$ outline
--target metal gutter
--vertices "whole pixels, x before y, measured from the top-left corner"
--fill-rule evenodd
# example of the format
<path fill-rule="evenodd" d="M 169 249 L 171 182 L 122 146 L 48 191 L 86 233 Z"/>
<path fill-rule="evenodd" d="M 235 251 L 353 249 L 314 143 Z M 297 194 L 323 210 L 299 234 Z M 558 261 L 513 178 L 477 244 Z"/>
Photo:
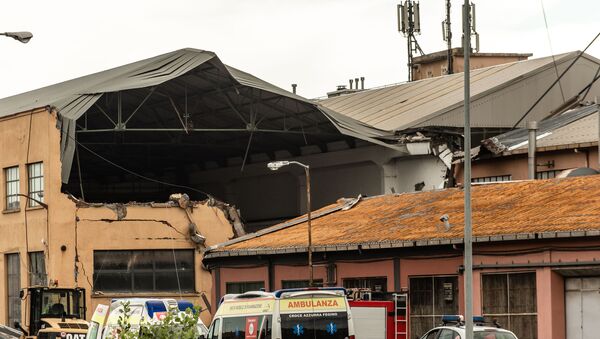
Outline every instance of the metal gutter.
<path fill-rule="evenodd" d="M 463 244 L 463 238 L 445 238 L 443 239 L 431 239 L 399 241 L 386 241 L 365 243 L 347 244 L 323 245 L 313 245 L 313 252 L 327 252 L 380 249 L 395 248 L 418 247 L 446 245 L 459 244 Z M 600 230 L 587 230 L 585 231 L 563 231 L 513 234 L 484 236 L 473 237 L 473 243 L 484 243 L 540 239 L 565 238 L 592 237 L 596 237 L 600 236 Z M 307 252 L 307 247 L 304 246 L 300 247 L 260 248 L 210 252 L 206 252 L 204 258 L 207 259 L 223 257 L 230 257 L 260 255 L 288 254 L 293 253 L 302 253 Z"/>
<path fill-rule="evenodd" d="M 557 267 L 580 266 L 600 266 L 600 261 L 577 261 L 575 262 L 538 262 L 520 263 L 498 264 L 487 264 L 473 265 L 473 269 L 483 269 L 506 268 L 528 268 L 551 267 Z"/>

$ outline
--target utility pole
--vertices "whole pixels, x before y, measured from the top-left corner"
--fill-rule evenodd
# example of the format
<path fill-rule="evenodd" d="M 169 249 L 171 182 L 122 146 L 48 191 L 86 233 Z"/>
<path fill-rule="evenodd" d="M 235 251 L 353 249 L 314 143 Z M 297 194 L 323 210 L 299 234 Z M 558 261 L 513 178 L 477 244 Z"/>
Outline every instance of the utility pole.
<path fill-rule="evenodd" d="M 416 39 L 415 34 L 420 34 L 420 15 L 419 4 L 417 1 L 409 0 L 405 0 L 404 3 L 397 6 L 398 24 L 398 31 L 402 33 L 407 39 L 407 48 L 408 60 L 407 64 L 408 68 L 408 82 L 412 81 L 413 77 L 412 73 L 413 69 L 413 53 L 420 53 L 420 55 L 424 55 L 424 54 Z"/>
<path fill-rule="evenodd" d="M 446 19 L 442 22 L 443 34 L 443 38 L 447 43 L 447 74 L 453 74 L 453 65 L 452 46 L 452 42 L 451 19 L 451 0 L 446 0 Z"/>
<path fill-rule="evenodd" d="M 471 35 L 471 29 L 470 16 L 471 8 L 469 0 L 465 0 L 463 7 L 463 36 L 464 58 L 464 161 L 464 217 L 465 221 L 464 228 L 464 259 L 465 273 L 464 277 L 465 303 L 465 327 L 466 335 L 465 339 L 473 339 L 473 291 L 472 236 L 471 193 L 471 159 L 470 155 L 471 145 L 470 106 L 470 57 L 471 49 L 470 45 Z"/>

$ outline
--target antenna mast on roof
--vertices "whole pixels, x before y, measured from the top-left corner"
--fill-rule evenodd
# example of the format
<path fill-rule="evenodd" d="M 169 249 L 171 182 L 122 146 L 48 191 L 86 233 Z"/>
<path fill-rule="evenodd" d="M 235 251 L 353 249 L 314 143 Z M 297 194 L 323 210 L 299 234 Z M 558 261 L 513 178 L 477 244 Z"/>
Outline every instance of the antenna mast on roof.
<path fill-rule="evenodd" d="M 463 34 L 470 34 L 470 37 L 475 37 L 475 48 L 472 48 L 473 44 L 471 42 L 471 51 L 475 53 L 479 52 L 479 35 L 476 30 L 476 23 L 475 8 L 475 4 L 471 2 L 469 12 L 471 20 L 470 25 L 470 32 L 463 32 Z M 464 12 L 464 6 L 466 5 L 463 5 L 463 14 Z M 463 39 L 463 43 L 464 45 L 464 41 Z"/>
<path fill-rule="evenodd" d="M 398 31 L 402 33 L 407 39 L 408 64 L 408 81 L 413 81 L 413 53 L 419 52 L 421 56 L 424 54 L 416 39 L 415 34 L 420 34 L 420 25 L 419 4 L 417 1 L 405 0 L 404 3 L 397 6 L 398 24 Z"/>
<path fill-rule="evenodd" d="M 450 17 L 451 9 L 451 0 L 446 0 L 446 19 L 442 22 L 442 26 L 443 40 L 447 42 L 447 74 L 453 74 L 452 40 L 451 21 L 451 15 Z"/>

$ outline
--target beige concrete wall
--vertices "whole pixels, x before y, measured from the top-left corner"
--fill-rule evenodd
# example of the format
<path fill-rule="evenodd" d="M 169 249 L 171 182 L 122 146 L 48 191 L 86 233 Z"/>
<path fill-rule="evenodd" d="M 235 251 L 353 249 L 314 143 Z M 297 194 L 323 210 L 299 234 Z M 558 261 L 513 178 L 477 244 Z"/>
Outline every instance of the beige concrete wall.
<path fill-rule="evenodd" d="M 507 63 L 528 59 L 526 57 L 510 56 L 479 56 L 473 55 L 470 59 L 470 68 L 471 70 Z M 428 63 L 419 64 L 418 69 L 413 70 L 413 79 L 418 80 L 446 75 L 442 73 L 442 68 L 447 69 L 447 62 L 444 58 L 442 60 L 438 60 Z M 453 73 L 459 73 L 464 71 L 464 58 L 461 56 L 453 56 Z"/>
<path fill-rule="evenodd" d="M 62 287 L 83 286 L 87 291 L 88 318 L 98 303 L 108 303 L 112 297 L 123 297 L 132 295 L 92 295 L 93 250 L 140 249 L 195 249 L 195 275 L 196 293 L 183 295 L 166 293 L 156 295 L 140 294 L 135 296 L 182 297 L 203 306 L 200 296 L 204 292 L 211 301 L 212 280 L 209 272 L 201 267 L 202 252 L 187 236 L 189 222 L 184 210 L 178 207 L 152 207 L 148 204 L 126 205 L 127 216 L 119 221 L 116 213 L 105 205 L 95 207 L 78 205 L 61 192 L 60 132 L 56 127 L 56 116 L 44 109 L 40 109 L 0 119 L 0 167 L 4 168 L 18 165 L 20 170 L 20 193 L 27 193 L 27 173 L 26 164 L 40 161 L 44 162 L 44 200 L 48 206 L 47 210 L 41 207 L 27 208 L 25 198 L 21 198 L 21 209 L 17 211 L 4 211 L 0 216 L 0 290 L 0 323 L 4 324 L 7 320 L 7 302 L 5 253 L 21 253 L 21 288 L 29 285 L 27 252 L 45 251 L 48 277 Z M 206 245 L 220 243 L 233 237 L 232 227 L 220 207 L 197 203 L 192 213 L 192 218 L 201 234 L 207 238 Z M 4 172 L 0 184 L 3 211 L 6 205 L 5 200 L 6 191 Z M 210 315 L 204 311 L 201 318 L 208 323 Z M 22 317 L 25 321 L 25 303 L 22 303 Z M 76 252 L 80 258 L 76 266 Z"/>

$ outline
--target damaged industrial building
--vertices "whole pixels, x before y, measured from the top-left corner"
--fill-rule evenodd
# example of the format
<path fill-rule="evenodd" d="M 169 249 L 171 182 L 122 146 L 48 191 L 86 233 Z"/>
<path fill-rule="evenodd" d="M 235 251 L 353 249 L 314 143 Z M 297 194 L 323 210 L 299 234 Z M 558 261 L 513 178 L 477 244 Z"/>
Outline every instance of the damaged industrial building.
<path fill-rule="evenodd" d="M 287 167 L 272 173 L 266 163 L 276 160 L 294 160 L 310 165 L 313 210 L 330 204 L 340 198 L 437 189 L 453 185 L 452 153 L 462 148 L 460 113 L 462 109 L 460 73 L 375 89 L 344 91 L 324 100 L 309 100 L 225 64 L 212 52 L 184 49 L 0 100 L 0 143 L 3 178 L 0 184 L 2 195 L 0 275 L 9 283 L 0 286 L 0 319 L 10 325 L 19 320 L 27 329 L 25 302 L 19 296 L 20 289 L 34 285 L 85 288 L 88 317 L 96 305 L 115 297 L 134 296 L 184 297 L 208 310 L 201 315 L 207 322 L 218 300 L 210 273 L 201 264 L 206 248 L 306 213 L 306 180 L 301 168 Z M 568 98 L 581 91 L 600 64 L 593 56 L 570 53 L 558 56 L 529 60 L 485 67 L 472 72 L 474 141 L 508 130 L 554 80 L 555 72 L 571 68 L 564 76 L 563 91 Z M 530 119 L 542 119 L 561 104 L 554 88 L 531 112 Z M 579 100 L 600 94 L 596 85 Z"/>

